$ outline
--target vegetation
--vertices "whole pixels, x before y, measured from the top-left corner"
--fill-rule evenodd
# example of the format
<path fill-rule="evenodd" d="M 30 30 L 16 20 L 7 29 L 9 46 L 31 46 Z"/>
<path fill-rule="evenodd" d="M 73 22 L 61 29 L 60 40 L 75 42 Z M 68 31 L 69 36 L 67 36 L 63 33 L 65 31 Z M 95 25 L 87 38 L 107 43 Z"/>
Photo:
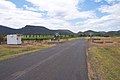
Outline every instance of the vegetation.
<path fill-rule="evenodd" d="M 52 37 L 55 35 L 25 35 L 25 37 L 24 35 L 22 39 L 23 41 L 26 40 L 31 40 L 40 41 L 47 40 L 51 40 L 55 37 Z M 64 39 L 75 38 L 79 37 L 79 35 L 62 35 L 61 34 L 60 39 Z"/>
<path fill-rule="evenodd" d="M 0 35 L 0 45 L 3 41 L 4 39 L 4 37 Z"/>
<path fill-rule="evenodd" d="M 62 35 L 70 35 L 74 34 L 72 31 L 68 30 L 51 30 L 43 26 L 39 26 L 27 25 L 24 27 L 20 29 L 15 29 L 4 26 L 0 25 L 0 33 L 1 35 L 12 34 L 22 34 L 26 35 L 24 34 L 28 35 L 27 34 L 31 35 L 35 34 L 46 35 L 54 35 L 56 33 L 60 33 Z"/>
<path fill-rule="evenodd" d="M 120 80 L 120 75 L 119 77 L 120 71 L 120 47 L 119 47 L 120 45 L 118 45 L 114 44 L 114 42 L 112 43 L 103 43 L 105 44 L 96 43 L 92 46 L 89 48 L 88 59 L 89 75 L 91 80 Z M 117 39 L 119 38 L 117 38 L 113 40 L 111 39 L 113 41 Z M 97 44 L 99 45 L 94 45 Z"/>
<path fill-rule="evenodd" d="M 120 75 L 119 77 L 120 71 L 120 57 L 119 59 L 120 55 L 120 48 L 104 48 L 92 47 L 91 49 L 90 47 L 89 61 L 91 66 L 92 72 L 91 71 L 92 77 L 91 75 L 92 80 L 120 80 Z"/>
<path fill-rule="evenodd" d="M 28 35 L 26 36 L 22 36 L 22 40 L 26 42 L 23 43 L 23 45 L 1 45 L 0 48 L 0 61 L 3 60 L 4 60 L 18 56 L 25 54 L 26 54 L 40 50 L 47 48 L 56 44 L 56 42 L 54 41 L 51 42 L 50 40 L 54 37 L 50 35 L 43 35 L 45 36 L 41 35 L 30 35 L 32 36 Z M 66 41 L 71 40 L 75 38 L 76 38 L 76 36 L 62 35 L 61 38 L 60 43 L 62 43 Z M 40 41 L 42 42 L 39 42 Z"/>
<path fill-rule="evenodd" d="M 13 45 L 7 46 L 8 45 L 4 46 L 0 46 L 0 61 L 3 60 L 4 60 L 18 56 L 25 54 L 26 54 L 40 50 L 50 47 L 50 45 L 37 45 L 39 46 L 31 45 L 22 46 L 20 45 Z"/>
<path fill-rule="evenodd" d="M 106 31 L 98 32 L 90 30 L 87 31 L 83 32 L 78 32 L 78 34 L 82 37 L 89 37 L 90 35 L 93 36 L 105 37 L 109 37 L 118 36 L 119 38 L 120 34 L 120 30 L 116 31 L 112 31 L 104 32 Z"/>
<path fill-rule="evenodd" d="M 32 37 L 30 38 L 22 38 L 22 40 L 34 40 L 39 41 L 37 40 L 41 41 L 46 40 L 50 40 L 52 38 L 50 37 L 35 37 L 37 38 Z"/>

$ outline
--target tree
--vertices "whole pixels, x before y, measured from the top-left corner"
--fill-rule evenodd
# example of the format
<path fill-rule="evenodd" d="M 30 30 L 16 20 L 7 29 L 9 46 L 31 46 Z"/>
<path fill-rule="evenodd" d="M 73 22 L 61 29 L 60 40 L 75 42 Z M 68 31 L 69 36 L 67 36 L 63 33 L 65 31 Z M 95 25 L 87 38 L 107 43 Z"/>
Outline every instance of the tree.
<path fill-rule="evenodd" d="M 0 35 L 0 45 L 3 41 L 4 39 L 4 37 Z"/>

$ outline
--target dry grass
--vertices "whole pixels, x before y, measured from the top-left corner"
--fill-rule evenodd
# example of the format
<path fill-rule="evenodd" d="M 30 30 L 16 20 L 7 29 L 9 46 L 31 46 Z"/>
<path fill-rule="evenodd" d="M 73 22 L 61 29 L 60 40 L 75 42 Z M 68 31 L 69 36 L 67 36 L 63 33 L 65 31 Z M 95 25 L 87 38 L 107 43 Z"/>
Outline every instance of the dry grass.
<path fill-rule="evenodd" d="M 110 43 L 112 44 L 108 43 L 110 44 L 106 43 L 105 44 L 95 43 L 91 43 L 91 42 L 89 43 L 93 45 L 89 48 L 88 59 L 89 75 L 91 80 L 120 80 L 120 75 L 119 77 L 120 71 L 120 44 Z M 117 41 L 120 39 L 118 38 L 110 38 L 112 42 L 113 41 Z"/>
<path fill-rule="evenodd" d="M 114 46 L 119 47 L 120 47 L 120 37 L 100 37 L 102 38 L 98 37 L 100 38 L 94 38 L 92 39 L 97 39 L 99 40 L 94 40 L 89 43 L 92 45 L 104 47 L 116 47 Z"/>
<path fill-rule="evenodd" d="M 0 45 L 0 61 L 5 60 L 16 57 L 17 56 L 18 56 L 30 53 L 34 52 L 47 48 L 54 46 L 58 44 L 60 44 L 74 39 L 62 39 L 58 42 L 59 41 L 55 41 L 47 40 L 39 42 L 33 41 L 26 42 L 28 41 L 25 42 L 21 45 Z"/>
<path fill-rule="evenodd" d="M 17 56 L 18 56 L 30 53 L 40 50 L 53 46 L 54 45 L 50 45 L 44 44 L 42 45 L 36 44 L 32 45 L 1 45 L 0 48 L 0 61 L 5 60 L 16 57 Z"/>

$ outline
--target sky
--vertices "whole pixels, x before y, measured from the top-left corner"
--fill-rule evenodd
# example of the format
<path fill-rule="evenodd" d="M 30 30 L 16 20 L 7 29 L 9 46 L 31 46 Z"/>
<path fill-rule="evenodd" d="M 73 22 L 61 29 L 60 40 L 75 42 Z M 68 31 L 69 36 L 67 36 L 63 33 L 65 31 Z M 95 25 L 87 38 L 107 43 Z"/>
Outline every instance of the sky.
<path fill-rule="evenodd" d="M 67 29 L 72 31 L 75 32 L 90 30 L 99 31 L 113 31 L 120 30 L 120 0 L 0 0 L 0 25 L 2 25 L 16 29 L 21 28 L 27 25 L 45 26 L 46 28 L 53 29 Z"/>

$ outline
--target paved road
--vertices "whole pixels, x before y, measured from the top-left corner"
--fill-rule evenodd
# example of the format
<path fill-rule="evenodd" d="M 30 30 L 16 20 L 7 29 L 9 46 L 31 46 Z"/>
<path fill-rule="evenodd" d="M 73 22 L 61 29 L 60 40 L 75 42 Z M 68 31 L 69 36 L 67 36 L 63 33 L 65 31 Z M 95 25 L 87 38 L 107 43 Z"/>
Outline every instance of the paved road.
<path fill-rule="evenodd" d="M 30 54 L 19 57 L 6 61 L 0 62 L 0 80 L 88 80 L 87 68 L 86 57 L 86 49 L 85 40 L 83 39 L 79 39 L 75 40 L 68 42 L 65 43 L 48 49 L 36 52 L 34 54 Z"/>

